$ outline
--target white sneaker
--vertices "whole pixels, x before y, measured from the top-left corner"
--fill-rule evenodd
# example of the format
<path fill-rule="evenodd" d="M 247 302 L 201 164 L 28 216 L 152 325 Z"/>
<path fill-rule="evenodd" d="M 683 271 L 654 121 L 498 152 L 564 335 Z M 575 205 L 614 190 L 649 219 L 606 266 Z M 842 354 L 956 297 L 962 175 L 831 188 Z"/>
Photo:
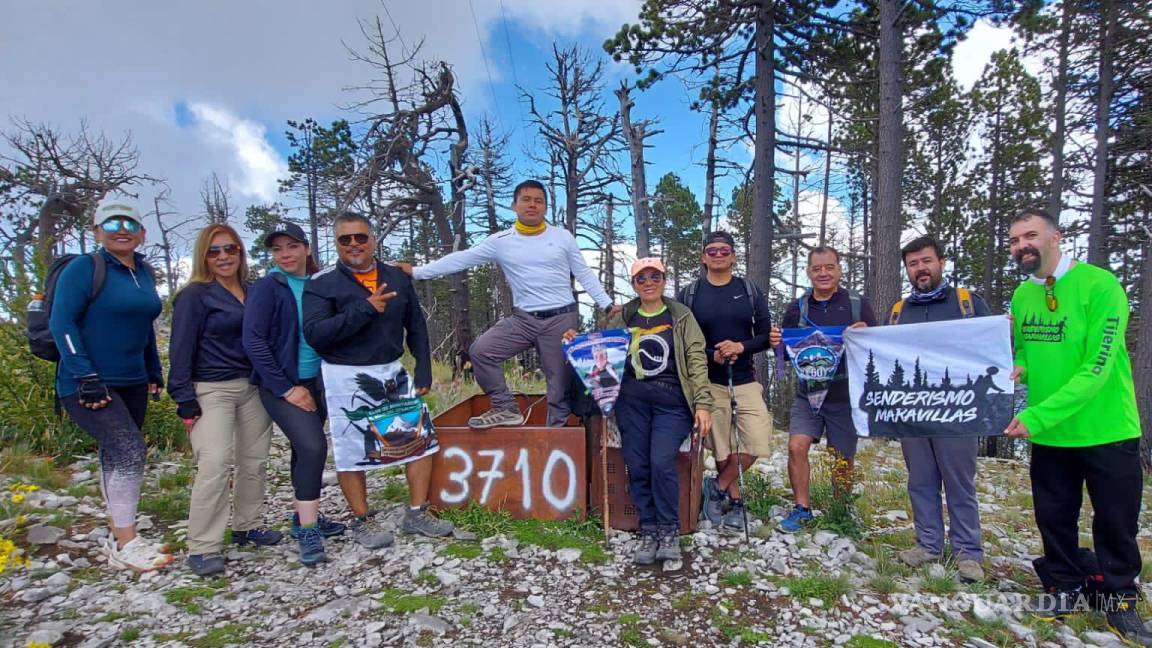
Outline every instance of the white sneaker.
<path fill-rule="evenodd" d="M 128 569 L 138 572 L 147 572 L 165 567 L 173 561 L 173 556 L 165 552 L 161 547 L 138 536 L 121 548 L 117 548 L 117 541 L 113 538 L 109 538 L 103 549 L 108 558 L 109 565 L 121 569 Z"/>

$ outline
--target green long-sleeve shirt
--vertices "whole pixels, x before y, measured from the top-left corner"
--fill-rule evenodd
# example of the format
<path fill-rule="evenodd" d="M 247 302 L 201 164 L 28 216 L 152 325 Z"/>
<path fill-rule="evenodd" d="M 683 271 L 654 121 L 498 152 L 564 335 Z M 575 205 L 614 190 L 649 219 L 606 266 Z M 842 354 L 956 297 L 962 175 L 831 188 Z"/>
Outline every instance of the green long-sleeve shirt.
<path fill-rule="evenodd" d="M 1016 364 L 1024 368 L 1022 379 L 1028 388 L 1028 406 L 1018 418 L 1028 428 L 1033 444 L 1062 447 L 1082 447 L 1106 444 L 1140 436 L 1140 426 L 1129 355 L 1126 348 L 1125 335 L 1129 317 L 1129 303 L 1121 284 L 1111 272 L 1085 263 L 1077 263 L 1055 282 L 1053 289 L 1057 302 L 1055 311 L 1049 311 L 1044 286 L 1031 280 L 1021 284 L 1014 293 L 1010 307 L 1014 317 L 1014 340 Z"/>

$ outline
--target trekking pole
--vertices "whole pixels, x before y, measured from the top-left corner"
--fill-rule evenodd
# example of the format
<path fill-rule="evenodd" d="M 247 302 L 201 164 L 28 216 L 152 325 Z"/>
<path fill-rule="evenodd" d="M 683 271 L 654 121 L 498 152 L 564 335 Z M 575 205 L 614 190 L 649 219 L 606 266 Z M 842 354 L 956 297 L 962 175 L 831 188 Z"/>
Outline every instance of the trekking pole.
<path fill-rule="evenodd" d="M 730 423 L 730 434 L 733 440 L 732 447 L 736 448 L 736 455 L 738 474 L 738 480 L 742 500 L 747 498 L 744 479 L 744 472 L 742 464 L 742 454 L 739 435 L 737 431 L 737 403 L 733 383 L 733 364 L 731 360 L 727 365 L 728 390 L 730 401 L 731 418 Z M 750 543 L 750 538 L 747 514 L 747 505 L 741 508 L 746 543 Z"/>
<path fill-rule="evenodd" d="M 609 541 L 610 528 L 610 520 L 608 490 L 607 453 L 607 447 L 608 425 L 609 420 L 615 421 L 615 417 L 614 412 L 602 419 L 600 439 L 602 500 L 602 519 L 604 530 L 605 543 Z"/>

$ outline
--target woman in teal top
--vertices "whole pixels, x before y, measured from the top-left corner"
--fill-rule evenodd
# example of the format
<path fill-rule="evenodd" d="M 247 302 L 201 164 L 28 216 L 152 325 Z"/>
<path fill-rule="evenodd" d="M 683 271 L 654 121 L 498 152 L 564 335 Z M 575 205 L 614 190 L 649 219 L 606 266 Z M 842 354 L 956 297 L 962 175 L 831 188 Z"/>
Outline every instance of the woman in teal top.
<path fill-rule="evenodd" d="M 303 288 L 315 266 L 303 230 L 295 224 L 283 223 L 265 237 L 264 244 L 271 252 L 276 268 L 249 289 L 243 328 L 243 343 L 253 367 L 252 382 L 259 386 L 261 400 L 270 416 L 289 439 L 291 446 L 291 474 L 295 495 L 295 513 L 291 532 L 299 541 L 301 562 L 309 566 L 327 560 L 322 538 L 344 534 L 345 525 L 330 521 L 319 515 L 319 503 L 327 451 L 324 423 L 326 416 L 323 396 L 319 382 L 320 358 L 303 338 L 301 322 Z"/>

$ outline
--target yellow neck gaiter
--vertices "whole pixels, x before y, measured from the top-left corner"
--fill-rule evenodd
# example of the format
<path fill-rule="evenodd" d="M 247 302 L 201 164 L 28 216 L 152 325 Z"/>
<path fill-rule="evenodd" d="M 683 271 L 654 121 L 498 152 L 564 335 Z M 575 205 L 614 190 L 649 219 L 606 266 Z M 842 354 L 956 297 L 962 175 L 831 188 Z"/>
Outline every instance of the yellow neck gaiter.
<path fill-rule="evenodd" d="M 539 234 L 545 230 L 547 226 L 547 223 L 543 221 L 539 224 L 535 226 L 527 226 L 517 219 L 514 224 L 514 229 L 520 234 L 528 236 L 533 236 Z"/>

